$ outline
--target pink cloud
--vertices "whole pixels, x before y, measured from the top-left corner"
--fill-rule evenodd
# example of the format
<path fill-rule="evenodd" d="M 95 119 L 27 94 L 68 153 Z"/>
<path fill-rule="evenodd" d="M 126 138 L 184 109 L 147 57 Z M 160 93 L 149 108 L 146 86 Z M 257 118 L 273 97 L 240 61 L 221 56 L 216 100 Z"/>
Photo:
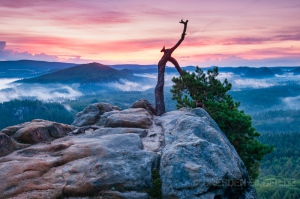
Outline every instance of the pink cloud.
<path fill-rule="evenodd" d="M 275 40 L 284 41 L 290 40 L 293 41 L 293 40 L 296 41 L 300 41 L 300 34 L 298 33 L 294 34 L 292 34 L 278 35 L 274 37 Z"/>
<path fill-rule="evenodd" d="M 135 55 L 141 53 L 139 59 L 149 61 L 148 55 L 144 55 L 144 51 L 158 52 L 164 45 L 168 48 L 172 47 L 179 39 L 182 28 L 177 22 L 182 18 L 190 19 L 186 38 L 180 47 L 180 53 L 193 48 L 201 50 L 201 46 L 205 47 L 206 55 L 189 55 L 179 54 L 186 63 L 201 60 L 224 60 L 228 55 L 232 61 L 232 56 L 218 49 L 233 48 L 232 52 L 236 52 L 236 57 L 255 59 L 281 57 L 296 57 L 297 49 L 282 49 L 278 48 L 268 49 L 270 43 L 289 46 L 292 41 L 300 41 L 300 24 L 295 18 L 298 10 L 294 6 L 299 5 L 298 0 L 284 1 L 275 0 L 271 3 L 267 1 L 256 1 L 248 0 L 242 1 L 230 0 L 230 2 L 204 1 L 193 0 L 185 2 L 179 0 L 169 1 L 161 1 L 157 0 L 149 1 L 124 0 L 96 1 L 70 0 L 37 0 L 33 1 L 23 0 L 0 0 L 0 18 L 2 25 L 0 36 L 1 40 L 7 41 L 9 48 L 14 56 L 25 56 L 36 55 L 44 56 L 43 52 L 48 55 L 52 54 L 60 58 L 82 59 L 75 56 L 90 57 L 96 57 L 108 54 L 108 57 L 114 57 L 119 61 L 118 57 L 124 57 L 123 53 L 133 52 Z M 241 45 L 250 45 L 242 49 Z M 0 50 L 5 48 L 0 43 Z M 259 51 L 254 49 L 265 49 Z M 250 46 L 254 50 L 249 50 Z M 137 59 L 133 56 L 132 60 Z"/>
<path fill-rule="evenodd" d="M 84 28 L 89 24 L 96 24 L 100 25 L 107 24 L 123 23 L 127 23 L 131 22 L 131 15 L 123 9 L 119 8 L 118 4 L 111 3 L 109 4 L 100 1 L 96 2 L 87 3 L 83 1 L 77 0 L 63 0 L 65 1 L 55 0 L 50 1 L 44 0 L 27 1 L 23 0 L 1 0 L 0 5 L 1 11 L 0 16 L 5 17 L 15 17 L 19 16 L 34 19 L 43 19 L 52 20 L 52 24 L 53 23 L 66 26 L 74 25 L 78 25 Z"/>
<path fill-rule="evenodd" d="M 24 0 L 2 0 L 0 1 L 0 5 L 1 7 L 12 8 L 17 8 L 15 9 L 23 8 L 27 8 L 38 7 L 43 8 L 41 7 L 48 8 L 56 8 L 58 12 L 60 10 L 58 9 L 59 7 L 61 11 L 64 8 L 68 8 L 72 7 L 81 6 L 87 5 L 85 1 L 77 0 L 63 0 L 65 1 L 58 0 L 50 0 L 52 1 L 44 0 L 36 0 L 32 1 Z"/>
<path fill-rule="evenodd" d="M 299 57 L 300 48 L 291 47 L 289 48 L 275 48 L 259 49 L 255 49 L 247 51 L 248 52 L 240 53 L 240 54 L 245 56 L 258 57 Z"/>
<path fill-rule="evenodd" d="M 191 55 L 192 58 L 201 61 L 208 59 L 213 60 L 222 60 L 230 58 L 231 60 L 236 59 L 234 60 L 243 59 L 264 59 L 277 57 L 281 57 L 290 58 L 299 57 L 300 48 L 292 47 L 288 48 L 273 48 L 257 49 L 253 49 L 242 52 L 236 53 L 237 54 L 225 53 L 215 53 L 195 54 Z"/>
<path fill-rule="evenodd" d="M 0 34 L 0 37 L 6 38 L 9 42 L 9 46 L 8 48 L 14 51 L 29 51 L 33 53 L 38 53 L 45 50 L 45 49 L 48 50 L 52 48 L 56 48 L 63 47 L 67 45 L 73 45 L 77 42 L 73 39 L 64 38 L 52 36 L 40 36 L 38 37 L 29 35 L 13 34 L 8 34 L 10 35 L 4 34 Z"/>
<path fill-rule="evenodd" d="M 222 66 L 252 66 L 256 67 L 263 66 L 300 66 L 300 58 L 299 56 L 300 48 L 292 47 L 290 48 L 274 48 L 258 49 L 254 49 L 243 52 L 235 54 L 225 53 L 219 53 L 211 54 L 213 53 L 196 54 L 190 55 L 189 61 L 194 60 L 198 60 L 193 62 L 200 66 L 209 66 L 213 65 Z"/>
<path fill-rule="evenodd" d="M 50 55 L 45 53 L 38 53 L 34 54 L 26 51 L 15 51 L 7 49 L 5 49 L 6 45 L 6 42 L 2 41 L 0 41 L 0 61 L 13 60 L 23 60 L 21 59 L 30 60 L 50 61 L 61 61 L 73 63 L 85 63 L 93 61 L 94 60 L 89 60 L 81 59 L 81 57 L 76 55 L 69 55 L 65 58 L 63 59 L 58 56 L 54 55 Z"/>
<path fill-rule="evenodd" d="M 52 55 L 48 55 L 44 53 L 35 54 L 31 54 L 31 53 L 25 51 L 21 52 L 14 51 L 10 50 L 0 50 L 0 61 L 13 60 L 23 60 L 21 59 L 32 60 L 49 61 L 59 61 L 59 58 L 56 56 Z"/>
<path fill-rule="evenodd" d="M 213 66 L 235 66 L 233 67 L 244 66 L 258 67 L 267 66 L 300 66 L 300 57 L 291 57 L 287 56 L 268 58 L 249 59 L 243 58 L 239 56 L 227 54 L 221 55 L 204 54 L 200 55 L 194 55 L 192 56 L 193 60 L 197 60 L 198 58 L 198 61 L 193 62 L 195 66 L 196 65 L 197 65 L 201 67 Z"/>
<path fill-rule="evenodd" d="M 141 10 L 144 14 L 160 16 L 165 17 L 166 15 L 168 16 L 172 16 L 176 15 L 177 12 L 175 10 L 171 10 L 163 8 L 153 7 L 155 6 L 144 5 L 141 5 L 137 6 L 139 10 Z"/>
<path fill-rule="evenodd" d="M 226 39 L 220 42 L 220 44 L 227 45 L 248 44 L 259 44 L 263 43 L 267 41 L 269 41 L 269 39 L 265 38 L 249 38 L 242 37 L 238 38 L 232 38 Z"/>
<path fill-rule="evenodd" d="M 92 27 L 87 27 L 87 25 L 96 25 L 100 27 L 104 24 L 106 24 L 130 23 L 132 21 L 131 19 L 131 15 L 128 13 L 124 11 L 118 10 L 106 10 L 100 11 L 102 10 L 86 9 L 79 9 L 77 8 L 67 13 L 60 12 L 60 14 L 53 11 L 49 10 L 49 8 L 45 8 L 41 9 L 35 9 L 37 12 L 42 14 L 48 18 L 52 19 L 54 24 L 56 24 L 66 26 L 72 26 L 76 25 L 83 28 L 90 28 Z"/>
<path fill-rule="evenodd" d="M 21 8 L 34 6 L 39 5 L 44 2 L 46 1 L 40 0 L 31 1 L 21 0 L 2 0 L 0 1 L 0 5 L 1 7 L 14 8 Z"/>
<path fill-rule="evenodd" d="M 288 33 L 290 34 L 285 34 L 272 36 L 268 37 L 241 37 L 225 39 L 218 42 L 216 43 L 219 43 L 223 45 L 228 45 L 253 44 L 260 44 L 268 42 L 287 41 L 299 41 L 300 39 L 300 35 L 298 32 L 297 34 L 293 33 Z"/>
<path fill-rule="evenodd" d="M 6 42 L 4 41 L 0 41 L 0 51 L 5 49 L 6 45 Z"/>
<path fill-rule="evenodd" d="M 13 35 L 0 34 L 1 37 L 9 38 L 11 44 L 17 45 L 22 44 L 23 48 L 29 48 L 24 50 L 38 51 L 38 49 L 42 49 L 51 47 L 56 48 L 65 48 L 66 46 L 71 49 L 79 50 L 81 52 L 86 53 L 90 53 L 94 54 L 98 52 L 112 53 L 133 52 L 154 49 L 159 52 L 164 45 L 168 48 L 172 47 L 177 43 L 177 39 L 152 38 L 142 39 L 127 39 L 123 40 L 103 41 L 94 41 L 82 39 L 76 39 L 59 37 L 43 36 L 36 37 L 28 35 L 12 34 Z M 190 44 L 196 45 L 195 44 L 195 42 L 188 42 L 183 45 L 187 46 Z M 196 44 L 200 45 L 200 41 L 196 43 Z"/>

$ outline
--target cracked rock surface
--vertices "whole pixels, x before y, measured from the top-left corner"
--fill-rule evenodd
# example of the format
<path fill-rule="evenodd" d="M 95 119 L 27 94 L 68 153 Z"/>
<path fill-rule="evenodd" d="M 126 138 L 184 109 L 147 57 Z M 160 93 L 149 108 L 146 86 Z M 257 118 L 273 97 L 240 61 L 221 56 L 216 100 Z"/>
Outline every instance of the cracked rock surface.
<path fill-rule="evenodd" d="M 224 199 L 239 198 L 252 199 L 256 198 L 256 194 L 252 186 L 245 166 L 232 145 L 224 134 L 210 117 L 203 109 L 198 108 L 196 109 L 188 109 L 181 111 L 174 111 L 163 114 L 158 120 L 164 130 L 165 140 L 165 146 L 163 149 L 160 164 L 160 173 L 162 181 L 162 191 L 165 198 L 213 199 L 218 198 Z"/>
<path fill-rule="evenodd" d="M 73 126 L 42 120 L 38 120 L 6 128 L 0 131 L 0 198 L 59 198 L 144 199 L 149 198 L 148 192 L 152 187 L 152 169 L 159 169 L 162 182 L 162 190 L 163 198 L 170 199 L 183 198 L 191 199 L 198 198 L 213 199 L 218 198 L 223 199 L 232 198 L 249 199 L 256 198 L 255 192 L 250 183 L 246 168 L 234 149 L 217 125 L 203 109 L 187 109 L 169 112 L 159 116 L 153 115 L 153 107 L 148 101 L 139 100 L 130 108 L 122 111 L 117 107 L 104 103 L 98 103 L 90 105 L 76 116 Z M 241 185 L 232 185 L 232 182 L 241 183 Z"/>

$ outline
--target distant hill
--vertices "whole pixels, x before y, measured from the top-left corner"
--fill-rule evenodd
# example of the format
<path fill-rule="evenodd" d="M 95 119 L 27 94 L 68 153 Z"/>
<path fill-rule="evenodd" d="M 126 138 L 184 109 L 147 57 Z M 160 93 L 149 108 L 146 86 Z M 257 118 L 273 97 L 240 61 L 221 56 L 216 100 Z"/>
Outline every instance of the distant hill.
<path fill-rule="evenodd" d="M 18 61 L 0 61 L 0 78 L 30 78 L 35 77 L 46 74 L 54 73 L 59 70 L 69 68 L 78 65 L 74 63 L 52 62 L 41 61 L 27 60 L 20 60 Z M 275 67 L 268 67 L 254 68 L 246 66 L 234 67 L 226 66 L 228 67 L 219 67 L 219 72 L 231 72 L 237 75 L 243 75 L 246 77 L 256 78 L 271 77 L 275 74 L 282 74 L 288 72 L 294 72 L 294 74 L 300 74 L 300 67 L 287 67 L 283 66 Z M 153 64 L 153 65 L 126 64 L 120 64 L 118 65 L 112 65 L 106 66 L 112 69 L 116 69 L 116 70 L 130 73 L 130 71 L 135 74 L 144 73 L 157 73 L 157 65 Z M 175 67 L 166 66 L 165 73 L 178 73 Z M 196 67 L 194 66 L 182 66 L 183 70 L 194 72 Z M 217 66 L 215 66 L 201 68 L 205 71 L 213 68 Z"/>
<path fill-rule="evenodd" d="M 250 68 L 246 73 L 244 76 L 254 78 L 259 78 L 270 77 L 274 77 L 275 75 L 270 68 L 265 67 L 261 67 L 259 68 Z"/>
<path fill-rule="evenodd" d="M 242 75 L 247 73 L 251 68 L 246 66 L 241 66 L 236 68 L 232 67 L 232 70 L 234 74 Z"/>
<path fill-rule="evenodd" d="M 124 69 L 135 70 L 151 69 L 157 69 L 157 65 L 147 65 L 131 64 L 118 64 L 116 65 L 108 65 L 109 67 L 120 70 Z"/>
<path fill-rule="evenodd" d="M 119 65 L 109 65 L 109 67 L 119 70 L 123 69 L 127 69 L 133 72 L 134 73 L 157 73 L 158 70 L 157 65 L 147 65 L 129 64 L 121 64 Z M 174 67 L 166 66 L 165 71 L 167 73 L 177 73 L 177 69 Z M 183 66 L 182 69 L 185 70 L 194 72 L 196 68 L 195 66 Z"/>
<path fill-rule="evenodd" d="M 275 74 L 280 75 L 284 74 L 284 70 L 283 69 L 278 67 L 276 68 L 277 67 L 273 67 L 269 69 Z"/>
<path fill-rule="evenodd" d="M 72 83 L 106 83 L 115 81 L 119 81 L 120 79 L 135 80 L 139 79 L 139 77 L 134 76 L 131 71 L 127 70 L 128 69 L 118 70 L 114 69 L 105 65 L 100 64 L 95 62 L 93 63 L 79 65 L 64 69 L 51 73 L 28 79 L 19 80 L 18 82 L 29 83 L 63 83 L 67 84 Z"/>
<path fill-rule="evenodd" d="M 4 78 L 11 77 L 32 77 L 58 70 L 59 70 L 71 67 L 77 65 L 72 63 L 52 62 L 41 61 L 25 60 L 20 60 L 18 61 L 0 61 L 0 77 L 6 77 Z"/>

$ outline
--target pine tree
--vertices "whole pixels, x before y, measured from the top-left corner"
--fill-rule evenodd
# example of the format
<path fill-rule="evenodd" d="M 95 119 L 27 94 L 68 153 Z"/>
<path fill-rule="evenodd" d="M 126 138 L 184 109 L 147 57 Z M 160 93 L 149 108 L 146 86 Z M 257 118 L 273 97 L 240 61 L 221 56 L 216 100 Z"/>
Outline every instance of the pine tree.
<path fill-rule="evenodd" d="M 280 191 L 276 191 L 272 196 L 271 198 L 274 199 L 282 199 L 282 197 L 279 192 Z"/>
<path fill-rule="evenodd" d="M 177 108 L 186 107 L 203 107 L 217 123 L 221 129 L 227 136 L 230 141 L 245 164 L 248 170 L 250 178 L 254 181 L 258 177 L 260 162 L 266 154 L 270 153 L 273 149 L 273 148 L 263 144 L 256 139 L 260 135 L 252 126 L 251 116 L 245 114 L 244 111 L 238 109 L 240 105 L 240 102 L 235 102 L 231 96 L 227 92 L 231 89 L 232 85 L 226 79 L 222 82 L 216 78 L 219 75 L 217 67 L 210 70 L 209 69 L 206 75 L 198 66 L 195 72 L 191 73 L 184 71 L 180 77 L 175 77 L 171 80 L 175 83 L 171 91 L 173 94 L 173 100 L 177 100 Z"/>

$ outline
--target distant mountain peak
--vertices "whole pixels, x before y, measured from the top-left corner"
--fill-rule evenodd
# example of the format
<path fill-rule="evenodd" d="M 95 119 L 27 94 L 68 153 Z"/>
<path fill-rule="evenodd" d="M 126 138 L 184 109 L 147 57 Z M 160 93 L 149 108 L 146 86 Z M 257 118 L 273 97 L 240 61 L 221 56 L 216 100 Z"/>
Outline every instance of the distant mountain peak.
<path fill-rule="evenodd" d="M 99 82 L 105 83 L 109 82 L 118 81 L 122 78 L 125 79 L 132 79 L 137 78 L 127 70 L 123 71 L 124 70 L 117 70 L 105 65 L 95 62 L 91 63 L 83 64 L 64 69 L 51 73 L 33 78 L 29 79 L 22 80 L 19 82 L 28 83 L 101 83 Z"/>
<path fill-rule="evenodd" d="M 250 77 L 256 78 L 269 77 L 273 77 L 275 75 L 270 68 L 266 67 L 261 67 L 259 68 L 250 68 L 245 75 L 245 76 Z"/>

